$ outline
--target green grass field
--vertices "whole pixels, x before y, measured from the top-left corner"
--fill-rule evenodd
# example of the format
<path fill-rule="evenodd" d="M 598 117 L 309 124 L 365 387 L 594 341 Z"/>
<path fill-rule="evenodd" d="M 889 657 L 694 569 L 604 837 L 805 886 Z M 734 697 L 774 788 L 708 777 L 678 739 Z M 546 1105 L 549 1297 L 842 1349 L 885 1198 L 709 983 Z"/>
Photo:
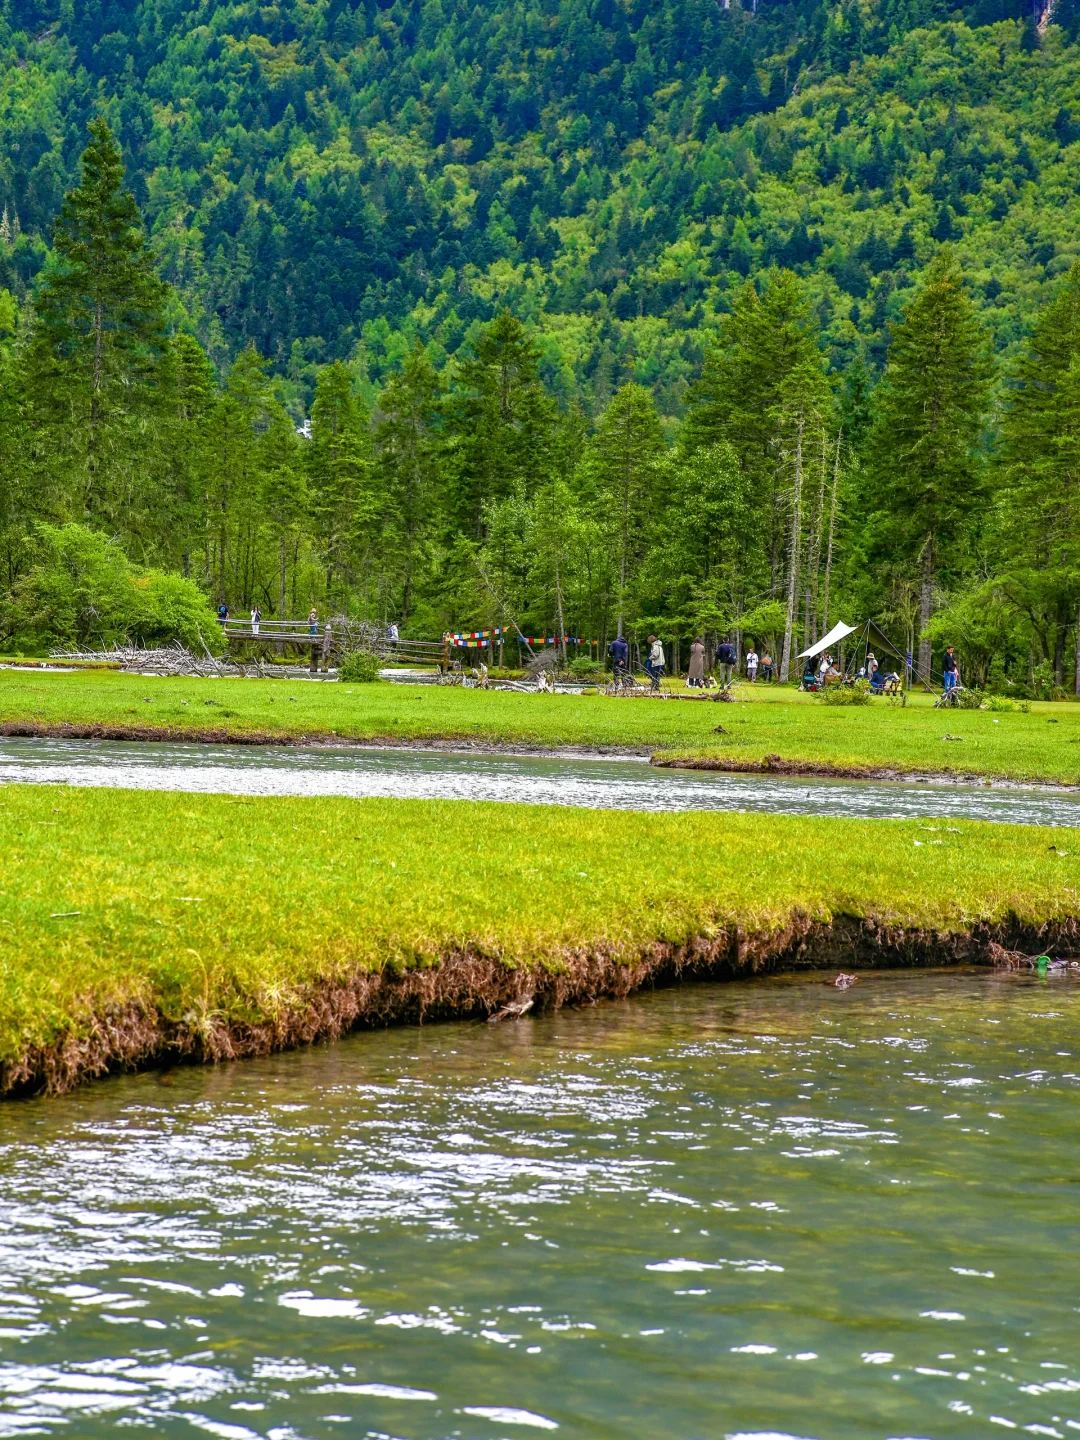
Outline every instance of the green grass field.
<path fill-rule="evenodd" d="M 0 670 L 0 725 L 130 728 L 176 737 L 206 731 L 284 739 L 334 736 L 365 741 L 455 740 L 539 747 L 582 746 L 635 749 L 753 764 L 775 754 L 785 761 L 855 770 L 954 773 L 1071 784 L 1080 783 L 1080 704 L 1035 704 L 1029 713 L 934 711 L 928 697 L 914 696 L 904 708 L 877 699 L 866 707 L 827 707 L 818 698 L 783 688 L 741 685 L 737 704 L 471 691 L 436 686 L 356 685 L 280 681 L 155 679 L 103 671 L 75 674 Z"/>
<path fill-rule="evenodd" d="M 190 1027 L 280 1020 L 306 986 L 327 986 L 362 969 L 432 965 L 448 952 L 470 951 L 510 966 L 559 966 L 571 953 L 593 952 L 631 961 L 657 941 L 679 943 L 739 926 L 750 935 L 782 931 L 794 916 L 850 916 L 950 933 L 1013 916 L 1032 924 L 1080 915 L 1080 839 L 1075 832 L 995 825 L 805 819 L 718 814 L 664 815 L 454 802 L 255 799 L 14 785 L 0 789 L 0 836 L 5 862 L 0 898 L 0 1062 L 103 1026 L 129 1001 Z"/>

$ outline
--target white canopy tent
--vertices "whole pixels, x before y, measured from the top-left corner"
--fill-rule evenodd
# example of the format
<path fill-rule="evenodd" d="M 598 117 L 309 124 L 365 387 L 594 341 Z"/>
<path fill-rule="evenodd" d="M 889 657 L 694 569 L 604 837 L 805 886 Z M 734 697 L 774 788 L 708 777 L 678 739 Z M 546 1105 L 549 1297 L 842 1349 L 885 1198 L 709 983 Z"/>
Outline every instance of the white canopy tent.
<path fill-rule="evenodd" d="M 797 658 L 811 658 L 820 655 L 855 631 L 857 627 L 850 626 L 843 622 L 839 622 L 820 640 L 814 645 L 800 653 Z"/>

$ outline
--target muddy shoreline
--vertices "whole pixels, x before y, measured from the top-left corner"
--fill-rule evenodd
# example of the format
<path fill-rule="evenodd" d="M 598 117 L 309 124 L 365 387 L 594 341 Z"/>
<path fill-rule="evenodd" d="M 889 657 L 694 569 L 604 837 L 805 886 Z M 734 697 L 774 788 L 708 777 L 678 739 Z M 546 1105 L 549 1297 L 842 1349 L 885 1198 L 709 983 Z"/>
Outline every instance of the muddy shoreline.
<path fill-rule="evenodd" d="M 349 1031 L 454 1020 L 497 1020 L 506 1008 L 533 1013 L 623 998 L 638 990 L 694 980 L 722 981 L 783 972 L 817 970 L 824 972 L 969 964 L 1013 968 L 1023 958 L 1049 950 L 1061 956 L 1080 954 L 1080 920 L 1054 921 L 1040 927 L 1009 920 L 949 933 L 879 924 L 872 919 L 838 916 L 826 923 L 799 916 L 782 929 L 756 936 L 737 928 L 679 945 L 655 942 L 631 958 L 603 948 L 569 950 L 551 957 L 551 966 L 512 966 L 466 946 L 446 953 L 430 966 L 362 972 L 300 988 L 261 1023 L 231 1022 L 216 1017 L 199 1023 L 171 1020 L 155 1007 L 135 1001 L 90 1014 L 82 1026 L 48 1046 L 33 1048 L 16 1060 L 0 1063 L 0 1098 L 63 1094 L 93 1079 L 126 1072 L 258 1057 L 338 1038 Z"/>
<path fill-rule="evenodd" d="M 335 732 L 317 731 L 290 734 L 278 732 L 240 731 L 209 727 L 191 729 L 148 725 L 119 725 L 24 721 L 0 721 L 0 737 L 183 743 L 210 745 L 269 746 L 292 748 L 398 749 L 484 755 L 514 755 L 553 758 L 589 758 L 649 760 L 652 753 L 650 748 L 572 745 L 552 747 L 465 737 L 405 738 L 393 735 L 350 737 Z"/>
<path fill-rule="evenodd" d="M 910 771 L 884 766 L 837 765 L 827 762 L 783 759 L 780 755 L 768 755 L 760 760 L 744 760 L 726 756 L 672 757 L 653 755 L 650 761 L 655 767 L 717 773 L 763 775 L 779 778 L 792 777 L 889 781 L 910 784 L 971 786 L 993 788 L 1016 788 L 1070 793 L 1080 791 L 1080 784 L 992 776 L 953 769 Z"/>
<path fill-rule="evenodd" d="M 826 762 L 784 759 L 778 755 L 768 755 L 758 761 L 725 756 L 669 757 L 644 747 L 589 745 L 545 746 L 464 736 L 406 738 L 394 735 L 354 737 L 323 731 L 296 733 L 238 731 L 215 727 L 183 728 L 154 725 L 122 725 L 0 720 L 0 738 L 39 738 L 302 748 L 393 749 L 461 754 L 568 759 L 578 758 L 648 760 L 654 767 L 719 773 L 893 782 L 914 785 L 946 785 L 1037 790 L 1068 793 L 1080 791 L 1080 784 L 984 775 L 952 769 L 910 771 L 884 766 L 840 766 Z"/>

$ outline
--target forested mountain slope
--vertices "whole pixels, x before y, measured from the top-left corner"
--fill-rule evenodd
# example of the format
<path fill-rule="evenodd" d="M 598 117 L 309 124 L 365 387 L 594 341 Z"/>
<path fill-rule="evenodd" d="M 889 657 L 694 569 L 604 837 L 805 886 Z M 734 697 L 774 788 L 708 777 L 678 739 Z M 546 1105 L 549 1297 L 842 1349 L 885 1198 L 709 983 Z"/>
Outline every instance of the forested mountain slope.
<path fill-rule="evenodd" d="M 675 414 L 737 282 L 773 260 L 805 275 L 835 365 L 862 355 L 874 369 L 907 284 L 943 240 L 953 239 L 998 347 L 1014 346 L 1034 303 L 1080 251 L 1080 49 L 1070 40 L 1073 0 L 1062 0 L 1039 35 L 1016 0 L 984 0 L 954 12 L 937 2 L 822 5 L 813 0 L 723 10 L 712 0 L 566 0 L 559 6 L 434 0 L 408 5 L 199 3 L 9 0 L 0 29 L 0 205 L 0 283 L 23 294 L 39 269 L 62 194 L 75 180 L 88 117 L 105 112 L 122 143 L 131 183 L 178 303 L 219 365 L 252 341 L 290 381 L 297 414 L 310 404 L 316 363 L 358 355 L 379 384 L 419 334 L 437 362 L 505 305 L 537 327 L 545 379 L 564 400 L 578 392 L 593 406 L 630 376 L 654 388 L 662 410 Z"/>

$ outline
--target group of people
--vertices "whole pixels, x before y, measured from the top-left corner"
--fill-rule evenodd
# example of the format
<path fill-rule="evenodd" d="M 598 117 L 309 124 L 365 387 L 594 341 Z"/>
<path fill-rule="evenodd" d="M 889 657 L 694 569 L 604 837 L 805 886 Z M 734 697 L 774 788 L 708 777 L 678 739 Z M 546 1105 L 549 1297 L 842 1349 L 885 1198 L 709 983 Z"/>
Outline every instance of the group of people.
<path fill-rule="evenodd" d="M 706 688 L 716 683 L 712 675 L 706 674 L 706 648 L 704 638 L 700 636 L 692 641 L 686 683 L 689 688 Z M 649 635 L 644 667 L 654 688 L 658 690 L 666 670 L 666 658 L 662 642 L 654 635 Z M 760 675 L 763 682 L 771 682 L 774 677 L 773 658 L 767 650 L 760 658 L 751 645 L 745 657 L 746 674 L 749 681 L 754 684 Z M 738 668 L 737 648 L 729 641 L 725 640 L 718 645 L 716 653 L 716 667 L 721 685 L 729 685 Z M 608 652 L 616 677 L 629 674 L 630 648 L 626 638 L 619 636 L 608 645 Z"/>
<path fill-rule="evenodd" d="M 250 611 L 250 620 L 251 634 L 257 637 L 260 631 L 260 627 L 263 616 L 259 605 L 255 602 Z M 308 616 L 308 633 L 315 636 L 318 632 L 319 624 L 318 610 L 313 605 Z M 217 611 L 217 617 L 223 628 L 232 617 L 228 606 L 223 600 L 219 605 Z M 396 641 L 396 626 L 393 626 L 394 636 Z"/>

